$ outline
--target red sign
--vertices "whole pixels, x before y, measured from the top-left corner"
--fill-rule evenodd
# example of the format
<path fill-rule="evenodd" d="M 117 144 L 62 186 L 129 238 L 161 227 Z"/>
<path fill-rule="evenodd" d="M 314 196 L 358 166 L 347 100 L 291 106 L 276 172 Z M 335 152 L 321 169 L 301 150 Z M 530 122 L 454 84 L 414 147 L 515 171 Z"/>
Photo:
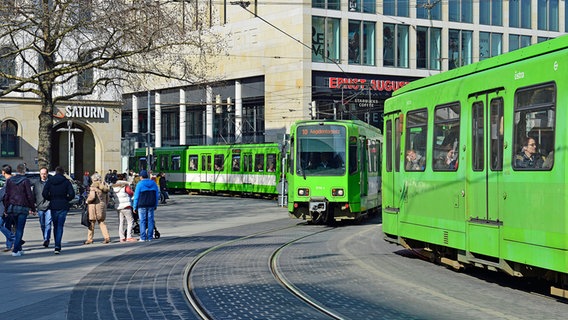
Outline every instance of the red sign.
<path fill-rule="evenodd" d="M 349 78 L 329 77 L 329 88 L 332 89 L 342 89 L 340 88 L 355 90 L 359 90 L 364 88 L 370 86 L 371 90 L 378 91 L 384 91 L 391 92 L 397 90 L 410 82 L 406 81 L 380 80 L 373 80 L 354 78 Z"/>

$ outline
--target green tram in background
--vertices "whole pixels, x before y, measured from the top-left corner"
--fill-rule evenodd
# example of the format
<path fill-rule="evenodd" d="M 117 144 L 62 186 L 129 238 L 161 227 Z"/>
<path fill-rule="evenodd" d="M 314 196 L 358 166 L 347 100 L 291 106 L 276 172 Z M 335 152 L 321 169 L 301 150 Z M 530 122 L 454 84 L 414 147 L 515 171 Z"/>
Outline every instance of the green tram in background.
<path fill-rule="evenodd" d="M 413 249 L 425 249 L 431 259 L 458 268 L 473 265 L 506 272 L 511 275 L 544 278 L 555 283 L 550 289 L 553 294 L 567 297 L 568 279 L 568 215 L 567 168 L 568 128 L 568 36 L 561 37 L 413 82 L 395 92 L 385 103 L 383 164 L 382 173 L 382 216 L 385 239 Z"/>
<path fill-rule="evenodd" d="M 254 194 L 277 196 L 276 186 L 281 177 L 282 167 L 280 144 L 274 143 L 264 143 L 262 144 L 240 144 L 224 145 L 159 147 L 152 150 L 152 160 L 149 167 L 154 173 L 165 172 L 168 180 L 168 189 L 173 190 L 219 193 Z M 149 168 L 145 148 L 140 148 L 135 151 L 135 156 L 130 165 L 136 172 L 142 168 Z"/>
<path fill-rule="evenodd" d="M 357 120 L 308 120 L 297 122 L 291 126 L 288 159 L 288 171 L 286 175 L 288 195 L 288 209 L 290 216 L 313 222 L 330 224 L 336 221 L 353 219 L 358 220 L 370 212 L 377 211 L 381 204 L 380 154 L 382 139 L 381 130 Z"/>

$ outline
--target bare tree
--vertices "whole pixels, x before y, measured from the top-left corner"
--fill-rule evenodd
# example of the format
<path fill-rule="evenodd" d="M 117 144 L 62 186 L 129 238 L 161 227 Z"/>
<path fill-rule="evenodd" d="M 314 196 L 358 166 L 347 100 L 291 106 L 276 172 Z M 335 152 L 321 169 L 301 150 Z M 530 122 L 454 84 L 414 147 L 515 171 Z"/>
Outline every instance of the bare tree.
<path fill-rule="evenodd" d="M 175 80 L 185 83 L 198 83 L 213 79 L 209 75 L 212 67 L 207 58 L 218 55 L 223 49 L 223 42 L 210 26 L 212 19 L 210 9 L 186 5 L 187 0 L 157 1 L 139 0 L 5 0 L 0 2 L 0 96 L 19 93 L 40 99 L 38 161 L 40 166 L 50 166 L 54 106 L 63 101 L 78 99 L 83 96 L 100 97 L 107 92 L 126 87 L 133 89 L 151 88 L 156 82 L 165 79 Z"/>

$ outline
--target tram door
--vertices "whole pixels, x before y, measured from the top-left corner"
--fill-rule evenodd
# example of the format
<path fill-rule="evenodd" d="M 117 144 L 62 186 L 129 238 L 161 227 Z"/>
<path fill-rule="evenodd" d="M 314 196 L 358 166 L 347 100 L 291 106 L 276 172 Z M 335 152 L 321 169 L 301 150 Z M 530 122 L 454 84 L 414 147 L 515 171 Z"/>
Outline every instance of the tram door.
<path fill-rule="evenodd" d="M 471 127 L 468 148 L 467 178 L 468 184 L 466 194 L 468 229 L 468 251 L 493 256 L 499 256 L 498 240 L 502 223 L 501 212 L 503 192 L 501 185 L 503 177 L 503 100 L 502 95 L 505 88 L 499 88 L 491 92 L 486 91 L 478 96 L 470 95 L 470 111 Z"/>
<path fill-rule="evenodd" d="M 381 188 L 382 192 L 383 232 L 395 235 L 398 234 L 398 215 L 404 195 L 399 175 L 402 158 L 400 145 L 402 132 L 402 120 L 400 111 L 385 115 L 384 138 L 384 150 L 383 155 L 384 157 L 382 175 L 382 183 Z"/>
<path fill-rule="evenodd" d="M 202 154 L 201 156 L 200 181 L 202 184 L 208 184 L 212 183 L 214 178 L 214 174 L 212 170 L 212 155 L 210 154 Z M 209 190 L 211 189 L 210 186 L 205 187 Z"/>

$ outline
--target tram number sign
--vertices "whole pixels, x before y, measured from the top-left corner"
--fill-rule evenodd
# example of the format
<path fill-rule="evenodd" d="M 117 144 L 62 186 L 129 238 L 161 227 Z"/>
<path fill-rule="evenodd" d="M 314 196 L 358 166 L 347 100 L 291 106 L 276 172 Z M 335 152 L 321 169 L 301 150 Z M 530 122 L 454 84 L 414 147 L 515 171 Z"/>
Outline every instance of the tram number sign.
<path fill-rule="evenodd" d="M 330 136 L 337 135 L 341 134 L 341 130 L 338 128 L 326 128 L 317 127 L 313 128 L 302 128 L 299 133 L 303 136 Z"/>

